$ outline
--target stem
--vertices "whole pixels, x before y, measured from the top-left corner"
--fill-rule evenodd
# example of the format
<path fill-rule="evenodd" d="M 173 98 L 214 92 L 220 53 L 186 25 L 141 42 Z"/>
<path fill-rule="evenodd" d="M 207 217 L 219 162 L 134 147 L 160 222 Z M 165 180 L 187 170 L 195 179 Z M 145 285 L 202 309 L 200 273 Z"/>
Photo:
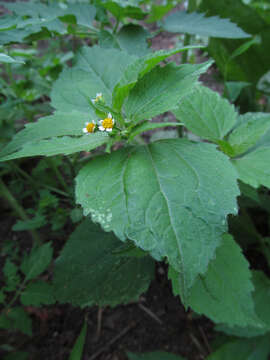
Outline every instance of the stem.
<path fill-rule="evenodd" d="M 13 209 L 20 218 L 24 221 L 28 221 L 29 219 L 26 213 L 23 208 L 22 208 L 9 190 L 8 188 L 2 180 L 1 178 L 0 180 L 0 192 L 2 196 L 3 196 Z M 39 236 L 37 232 L 33 230 L 29 230 L 29 231 L 31 234 L 33 239 L 37 244 L 41 243 Z"/>
<path fill-rule="evenodd" d="M 118 28 L 119 24 L 119 19 L 116 19 L 116 23 L 113 29 L 113 34 L 115 34 Z"/>
<path fill-rule="evenodd" d="M 51 168 L 54 172 L 59 182 L 62 186 L 65 191 L 69 194 L 70 194 L 70 189 L 68 185 L 66 183 L 62 175 L 52 159 L 48 158 L 46 159 Z"/>
<path fill-rule="evenodd" d="M 195 0 L 189 0 L 188 5 L 187 12 L 190 13 L 195 11 L 197 7 L 197 1 Z M 189 34 L 185 34 L 184 39 L 184 47 L 189 46 L 191 42 L 192 36 Z M 187 50 L 183 53 L 182 58 L 182 63 L 184 63 L 188 62 L 188 50 Z"/>

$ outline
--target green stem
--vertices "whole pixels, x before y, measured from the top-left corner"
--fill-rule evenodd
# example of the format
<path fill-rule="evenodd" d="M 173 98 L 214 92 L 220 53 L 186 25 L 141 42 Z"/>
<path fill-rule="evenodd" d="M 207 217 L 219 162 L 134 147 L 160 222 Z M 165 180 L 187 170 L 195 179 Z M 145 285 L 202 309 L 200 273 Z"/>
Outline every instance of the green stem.
<path fill-rule="evenodd" d="M 29 219 L 23 208 L 22 208 L 9 190 L 8 188 L 2 180 L 1 178 L 0 180 L 0 193 L 6 200 L 14 210 L 19 217 L 24 221 L 28 221 Z M 33 239 L 37 244 L 41 243 L 39 236 L 37 232 L 33 230 L 29 230 L 29 231 L 31 234 Z"/>
<path fill-rule="evenodd" d="M 188 5 L 188 7 L 187 12 L 190 13 L 196 11 L 197 5 L 197 0 L 189 0 Z M 185 34 L 184 39 L 184 47 L 190 45 L 192 37 L 190 34 Z M 188 50 L 184 52 L 182 56 L 182 63 L 187 63 L 188 61 Z"/>
<path fill-rule="evenodd" d="M 114 35 L 117 31 L 119 24 L 119 19 L 116 19 L 116 23 L 113 29 L 113 33 Z"/>
<path fill-rule="evenodd" d="M 69 194 L 70 194 L 70 189 L 68 185 L 66 183 L 63 177 L 58 168 L 55 164 L 53 160 L 49 158 L 46 159 L 51 168 L 54 172 L 59 182 L 65 191 Z"/>

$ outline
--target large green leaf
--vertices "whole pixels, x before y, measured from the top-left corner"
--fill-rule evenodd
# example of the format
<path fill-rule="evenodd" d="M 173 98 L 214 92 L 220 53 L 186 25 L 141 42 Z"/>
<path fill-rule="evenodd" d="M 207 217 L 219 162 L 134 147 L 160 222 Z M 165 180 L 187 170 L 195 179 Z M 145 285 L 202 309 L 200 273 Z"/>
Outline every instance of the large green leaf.
<path fill-rule="evenodd" d="M 217 249 L 215 259 L 210 262 L 206 274 L 200 276 L 191 289 L 187 302 L 192 309 L 200 314 L 204 314 L 217 323 L 225 323 L 231 325 L 245 326 L 250 324 L 262 328 L 262 324 L 255 314 L 252 293 L 254 289 L 251 279 L 251 274 L 248 263 L 242 254 L 240 248 L 230 235 L 225 235 L 221 246 Z M 181 295 L 181 289 L 179 286 L 179 274 L 172 269 L 169 269 L 169 276 L 172 280 L 174 295 Z"/>
<path fill-rule="evenodd" d="M 239 125 L 233 130 L 228 139 L 228 143 L 229 142 L 234 152 L 234 156 L 243 153 L 256 144 L 259 139 L 270 129 L 270 114 L 262 113 L 247 113 L 244 115 L 240 116 L 239 121 Z"/>
<path fill-rule="evenodd" d="M 148 73 L 141 79 L 137 83 L 130 92 L 127 100 L 124 104 L 124 109 L 128 120 L 137 122 L 151 118 L 166 111 L 174 109 L 179 101 L 183 96 L 187 95 L 197 82 L 198 76 L 202 73 L 206 71 L 210 64 L 209 62 L 199 65 L 183 65 L 179 67 L 169 63 L 166 67 L 157 67 Z"/>
<path fill-rule="evenodd" d="M 265 187 L 270 187 L 270 169 L 268 166 L 270 155 L 270 146 L 261 146 L 253 151 L 248 153 L 242 157 L 231 161 L 236 168 L 239 176 L 240 180 L 256 188 L 262 185 L 267 186 Z"/>
<path fill-rule="evenodd" d="M 237 355 L 237 360 L 267 360 L 270 351 L 270 347 L 269 336 L 265 336 L 263 337 L 259 337 L 255 339 L 236 339 L 231 341 L 224 344 L 213 353 L 207 357 L 207 360 L 231 360 L 236 358 Z"/>
<path fill-rule="evenodd" d="M 151 252 L 156 258 L 168 257 L 170 264 L 181 273 L 182 294 L 186 294 L 198 275 L 206 272 L 209 261 L 213 258 L 216 248 L 221 244 L 222 234 L 227 230 L 226 219 L 227 213 L 237 213 L 236 197 L 239 193 L 236 181 L 236 173 L 225 155 L 217 151 L 214 145 L 203 143 L 193 143 L 183 139 L 172 139 L 153 143 L 148 146 L 143 146 L 119 150 L 107 156 L 100 157 L 92 161 L 81 170 L 76 180 L 76 194 L 77 202 L 83 206 L 85 215 L 91 214 L 93 221 L 99 222 L 105 230 L 114 232 L 123 241 L 127 238 L 134 240 L 139 247 Z"/>
<path fill-rule="evenodd" d="M 137 299 L 148 287 L 154 272 L 154 262 L 149 256 L 139 258 L 135 257 L 121 256 L 117 254 L 120 250 L 123 244 L 112 234 L 101 231 L 99 227 L 87 219 L 82 224 L 78 226 L 67 242 L 63 250 L 55 263 L 55 267 L 53 283 L 55 296 L 58 301 L 63 303 L 67 302 L 81 306 L 97 304 L 101 306 L 109 305 L 113 306 L 129 302 Z M 110 211 L 105 214 L 108 221 L 111 218 Z"/>
<path fill-rule="evenodd" d="M 43 155 L 50 156 L 61 154 L 68 155 L 76 152 L 85 151 L 90 151 L 100 146 L 109 141 L 109 136 L 105 133 L 98 132 L 91 134 L 87 134 L 80 137 L 67 137 L 69 136 L 51 138 L 48 140 L 42 140 L 35 142 L 26 143 L 21 150 L 6 156 L 0 159 L 0 161 L 5 161 L 18 158 L 24 157 L 35 156 L 39 156 Z"/>
<path fill-rule="evenodd" d="M 232 327 L 224 325 L 218 325 L 216 328 L 217 330 L 222 331 L 229 335 L 244 337 L 250 337 L 262 335 L 270 331 L 270 310 L 269 306 L 270 296 L 270 281 L 268 277 L 262 272 L 258 271 L 253 271 L 252 276 L 252 281 L 254 285 L 255 289 L 253 293 L 254 306 L 256 314 L 263 324 L 263 327 L 259 328 L 255 326 L 251 326 L 241 327 L 238 326 Z"/>
<path fill-rule="evenodd" d="M 205 14 L 193 12 L 194 13 L 188 13 L 184 11 L 178 11 L 168 16 L 164 22 L 164 28 L 166 31 L 180 33 L 196 34 L 196 35 L 213 37 L 230 38 L 246 38 L 251 36 L 245 32 L 235 24 L 230 21 L 230 19 L 222 19 L 217 16 L 205 17 Z"/>
<path fill-rule="evenodd" d="M 223 98 L 217 93 L 206 87 L 198 86 L 181 99 L 174 113 L 177 119 L 184 124 L 193 133 L 203 138 L 216 142 L 219 140 L 223 139 L 230 129 L 235 125 L 237 116 L 234 106 L 230 104 L 227 100 Z"/>

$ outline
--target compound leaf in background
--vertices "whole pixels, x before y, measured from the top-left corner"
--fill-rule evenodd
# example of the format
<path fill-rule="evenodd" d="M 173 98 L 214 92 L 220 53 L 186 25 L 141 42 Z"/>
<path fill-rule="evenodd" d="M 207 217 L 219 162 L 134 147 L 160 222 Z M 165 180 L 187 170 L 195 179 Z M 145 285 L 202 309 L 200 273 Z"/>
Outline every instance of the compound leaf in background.
<path fill-rule="evenodd" d="M 239 193 L 236 181 L 236 173 L 225 155 L 217 151 L 214 145 L 203 143 L 193 143 L 183 139 L 173 139 L 156 142 L 149 145 L 120 150 L 93 160 L 82 169 L 76 179 L 76 194 L 77 202 L 82 205 L 85 215 L 91 214 L 93 221 L 99 222 L 106 231 L 112 231 L 122 240 L 131 239 L 141 248 L 152 253 L 157 258 L 168 257 L 169 262 L 181 275 L 182 296 L 185 296 L 199 274 L 205 273 L 209 262 L 213 257 L 216 249 L 221 244 L 222 234 L 227 230 L 226 215 L 237 212 L 236 197 Z"/>
<path fill-rule="evenodd" d="M 23 291 L 20 298 L 21 299 L 21 303 L 25 306 L 39 306 L 53 304 L 55 301 L 53 294 L 53 290 L 52 286 L 48 283 L 44 281 L 39 280 L 29 284 L 26 287 Z"/>
<path fill-rule="evenodd" d="M 231 341 L 224 344 L 214 352 L 207 357 L 206 360 L 229 360 L 234 359 L 237 353 L 237 360 L 267 360 L 270 351 L 270 347 L 269 336 L 265 336 L 263 337 L 258 337 L 254 339 L 236 339 Z"/>
<path fill-rule="evenodd" d="M 234 152 L 234 156 L 241 154 L 245 152 L 250 148 L 255 145 L 260 138 L 270 129 L 270 114 L 256 112 L 258 113 L 247 113 L 239 117 L 239 124 L 232 132 L 229 136 L 228 141 L 232 148 Z"/>
<path fill-rule="evenodd" d="M 54 277 L 53 282 L 55 299 L 62 303 L 70 302 L 74 305 L 84 306 L 96 304 L 100 306 L 110 305 L 114 306 L 136 300 L 147 289 L 154 274 L 154 261 L 148 256 L 140 258 L 116 255 L 123 245 L 112 233 L 104 232 L 96 225 L 91 222 L 90 219 L 86 219 L 83 223 L 79 225 L 70 237 L 55 264 Z M 111 216 L 109 211 L 106 215 L 108 222 Z"/>
<path fill-rule="evenodd" d="M 24 274 L 26 278 L 25 279 L 25 280 L 29 280 L 33 279 L 39 275 L 46 270 L 52 259 L 53 254 L 53 250 L 50 243 L 48 242 L 32 249 L 30 253 L 25 255 L 21 265 L 21 270 Z"/>
<path fill-rule="evenodd" d="M 130 121 L 138 122 L 142 120 L 148 119 L 167 111 L 174 109 L 181 98 L 189 93 L 190 91 L 197 83 L 198 76 L 202 73 L 206 71 L 210 64 L 209 62 L 197 65 L 183 65 L 179 67 L 172 64 L 169 64 L 163 67 L 156 67 L 139 80 L 130 92 L 127 100 L 124 105 L 124 109 L 127 117 Z"/>
<path fill-rule="evenodd" d="M 264 327 L 255 314 L 252 293 L 254 289 L 251 279 L 251 273 L 249 270 L 249 265 L 242 253 L 240 248 L 230 235 L 224 235 L 222 245 L 216 249 L 216 257 L 209 264 L 207 271 L 204 275 L 200 275 L 190 291 L 190 295 L 187 300 L 188 305 L 195 311 L 200 314 L 204 314 L 217 323 L 225 323 L 231 325 L 247 326 L 251 324 L 260 328 Z M 181 295 L 181 290 L 179 287 L 179 274 L 170 268 L 169 272 L 169 276 L 172 280 L 174 295 Z"/>
<path fill-rule="evenodd" d="M 228 38 L 232 39 L 235 38 L 246 38 L 251 36 L 242 30 L 242 29 L 228 19 L 223 19 L 217 16 L 205 17 L 205 14 L 193 12 L 194 13 L 188 13 L 184 11 L 179 11 L 170 15 L 165 19 L 163 28 L 167 31 L 178 33 L 185 33 L 198 35 L 202 36 Z"/>
<path fill-rule="evenodd" d="M 203 138 L 216 142 L 222 139 L 236 123 L 237 115 L 234 106 L 230 104 L 227 100 L 223 98 L 217 93 L 204 86 L 197 86 L 185 96 L 181 98 L 176 110 L 173 111 L 177 119 L 182 123 L 193 133 Z"/>
<path fill-rule="evenodd" d="M 262 185 L 267 186 L 265 187 L 270 187 L 270 168 L 265 164 L 268 164 L 270 156 L 270 146 L 261 146 L 239 158 L 232 160 L 232 162 L 237 170 L 239 179 L 244 182 L 256 188 Z"/>

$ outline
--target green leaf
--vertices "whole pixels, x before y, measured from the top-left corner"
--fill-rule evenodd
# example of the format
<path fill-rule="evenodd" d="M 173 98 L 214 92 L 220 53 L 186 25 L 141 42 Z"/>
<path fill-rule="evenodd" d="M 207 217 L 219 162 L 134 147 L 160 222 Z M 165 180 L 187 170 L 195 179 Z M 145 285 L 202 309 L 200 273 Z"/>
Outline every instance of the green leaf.
<path fill-rule="evenodd" d="M 230 19 L 223 19 L 217 16 L 205 17 L 205 14 L 193 12 L 194 13 L 188 13 L 184 11 L 179 11 L 170 15 L 165 19 L 164 24 L 164 29 L 169 32 L 193 34 L 202 36 L 228 38 L 232 39 L 239 38 L 246 38 L 251 36 L 245 32 L 235 24 L 230 21 Z"/>
<path fill-rule="evenodd" d="M 45 225 L 46 225 L 47 221 L 45 216 L 40 214 L 36 214 L 32 219 L 27 220 L 23 221 L 24 220 L 18 220 L 12 228 L 13 231 L 19 231 L 32 230 L 37 229 Z"/>
<path fill-rule="evenodd" d="M 232 81 L 244 81 L 256 84 L 260 77 L 269 70 L 270 56 L 270 48 L 269 43 L 270 35 L 269 26 L 257 12 L 246 4 L 241 0 L 205 0 L 201 3 L 200 10 L 207 12 L 210 16 L 215 15 L 229 18 L 240 26 L 244 31 L 254 35 L 259 35 L 261 38 L 261 45 L 257 44 L 253 44 L 247 51 L 231 61 L 231 55 L 245 43 L 245 40 L 211 39 L 208 48 L 210 54 L 215 60 L 220 71 L 227 80 Z"/>
<path fill-rule="evenodd" d="M 98 133 L 89 134 L 79 137 L 70 137 L 52 138 L 48 140 L 41 140 L 36 142 L 26 143 L 21 150 L 10 155 L 4 157 L 0 159 L 0 161 L 5 161 L 17 158 L 32 156 L 37 156 L 42 155 L 51 156 L 55 155 L 62 154 L 66 155 L 81 151 L 89 151 L 108 142 L 110 137 L 105 133 L 97 132 Z"/>
<path fill-rule="evenodd" d="M 270 169 L 267 165 L 270 157 L 270 146 L 261 146 L 253 151 L 248 153 L 242 157 L 237 159 L 232 160 L 232 162 L 238 172 L 238 176 L 240 180 L 256 188 L 262 185 L 267 186 L 265 187 L 270 187 Z"/>
<path fill-rule="evenodd" d="M 125 52 L 115 49 L 104 49 L 97 46 L 91 47 L 84 47 L 78 52 L 76 64 L 73 68 L 63 71 L 58 79 L 54 84 L 52 94 L 52 104 L 55 108 L 64 112 L 75 110 L 83 112 L 87 112 L 90 116 L 96 116 L 90 103 L 90 99 L 95 97 L 97 93 L 102 93 L 106 103 L 109 105 L 111 102 L 112 92 L 114 87 L 122 76 L 123 72 L 129 64 L 135 61 L 136 57 Z"/>
<path fill-rule="evenodd" d="M 140 353 L 142 354 L 128 352 L 127 354 L 129 359 L 132 360 L 186 360 L 182 357 L 171 353 L 160 351 L 155 351 L 157 352 Z"/>
<path fill-rule="evenodd" d="M 201 46 L 190 46 L 184 47 L 175 48 L 171 50 L 162 50 L 152 53 L 146 55 L 134 61 L 128 65 L 119 81 L 115 87 L 113 91 L 113 107 L 120 110 L 122 106 L 124 100 L 128 95 L 130 91 L 135 85 L 139 78 L 142 78 L 146 73 L 150 71 L 159 63 L 169 57 L 180 52 L 189 50 L 190 49 L 195 49 Z M 207 69 L 205 67 L 205 72 Z M 211 65 L 209 62 L 209 66 Z"/>
<path fill-rule="evenodd" d="M 240 116 L 239 119 L 239 125 L 233 130 L 228 139 L 228 141 L 233 149 L 234 153 L 234 156 L 241 154 L 245 152 L 253 146 L 256 145 L 257 141 L 270 129 L 270 114 L 262 113 L 247 113 Z"/>
<path fill-rule="evenodd" d="M 250 86 L 250 83 L 238 81 L 233 81 L 231 82 L 227 81 L 226 83 L 225 81 L 225 94 L 228 99 L 232 102 L 235 102 L 243 89 L 248 86 Z"/>
<path fill-rule="evenodd" d="M 32 334 L 32 322 L 30 316 L 26 313 L 22 307 L 15 307 L 10 309 L 7 313 L 3 312 L 0 317 L 0 328 L 2 328 L 8 330 L 15 331 L 17 330 L 29 336 L 33 335 Z"/>
<path fill-rule="evenodd" d="M 40 280 L 33 283 L 30 283 L 24 290 L 21 295 L 21 303 L 25 306 L 34 306 L 49 305 L 54 303 L 55 301 L 53 294 L 53 289 L 51 285 L 46 282 Z"/>
<path fill-rule="evenodd" d="M 111 154 L 100 157 L 85 166 L 79 173 L 76 180 L 76 194 L 77 202 L 82 205 L 85 215 L 91 214 L 93 221 L 99 222 L 106 231 L 113 231 L 123 242 L 127 238 L 134 240 L 137 245 L 147 251 L 151 251 L 153 256 L 159 259 L 166 256 L 173 267 L 181 273 L 182 278 L 183 294 L 185 295 L 199 274 L 205 273 L 209 262 L 213 257 L 216 249 L 221 243 L 222 235 L 226 230 L 226 217 L 228 213 L 237 213 L 237 207 L 235 199 L 239 192 L 236 182 L 236 174 L 225 155 L 217 151 L 214 145 L 203 143 L 193 143 L 183 139 L 172 139 L 156 142 L 147 146 L 140 146 L 133 148 L 121 149 Z"/>
<path fill-rule="evenodd" d="M 132 55 L 141 56 L 145 55 L 150 52 L 149 47 L 147 43 L 147 40 L 150 36 L 149 32 L 142 27 L 138 25 L 133 24 L 129 24 L 122 27 L 116 36 L 116 38 L 120 48 Z"/>
<path fill-rule="evenodd" d="M 52 259 L 53 251 L 53 250 L 50 243 L 47 243 L 32 249 L 30 253 L 30 254 L 25 256 L 21 265 L 21 270 L 24 274 L 26 276 L 25 281 L 30 280 L 35 278 L 46 270 Z"/>
<path fill-rule="evenodd" d="M 21 351 L 15 351 L 17 352 L 13 352 L 7 355 L 2 359 L 4 360 L 29 360 L 29 353 Z"/>
<path fill-rule="evenodd" d="M 229 335 L 244 337 L 252 337 L 262 335 L 270 331 L 270 309 L 268 305 L 270 300 L 270 281 L 268 277 L 266 277 L 264 273 L 259 271 L 252 271 L 252 281 L 254 285 L 255 289 L 253 293 L 253 297 L 255 312 L 259 319 L 260 319 L 264 326 L 261 329 L 255 326 L 237 327 L 232 327 L 224 325 L 219 325 L 215 328 L 219 331 L 222 331 Z"/>
<path fill-rule="evenodd" d="M 52 137 L 68 135 L 73 135 L 78 136 L 83 134 L 82 130 L 85 126 L 85 122 L 91 120 L 89 113 L 74 110 L 69 113 L 63 112 L 55 112 L 53 115 L 41 118 L 36 123 L 32 123 L 26 124 L 24 129 L 16 134 L 13 138 L 11 142 L 0 152 L 0 156 L 5 156 L 19 149 L 27 143 L 29 143 Z"/>
<path fill-rule="evenodd" d="M 207 357 L 207 360 L 227 360 L 234 359 L 237 353 L 237 360 L 267 360 L 270 350 L 269 336 L 263 336 L 265 337 L 260 337 L 253 339 L 237 339 L 224 344 L 216 351 Z"/>
<path fill-rule="evenodd" d="M 143 132 L 144 132 L 155 129 L 164 127 L 177 126 L 181 126 L 182 124 L 175 122 L 174 123 L 172 122 L 156 123 L 147 121 L 141 124 L 140 124 L 133 129 L 129 137 L 129 140 L 131 140 L 136 136 Z"/>
<path fill-rule="evenodd" d="M 127 118 L 132 121 L 138 122 L 142 120 L 148 119 L 167 111 L 174 109 L 181 98 L 182 97 L 188 94 L 197 83 L 198 76 L 202 73 L 206 71 L 210 64 L 209 62 L 197 65 L 188 65 L 177 66 L 170 64 L 164 67 L 157 67 L 140 79 L 130 92 L 127 100 L 124 105 L 124 108 Z"/>
<path fill-rule="evenodd" d="M 95 225 L 87 218 L 83 223 L 78 226 L 67 242 L 63 250 L 55 263 L 55 269 L 53 283 L 56 300 L 62 303 L 69 302 L 75 305 L 83 306 L 96 304 L 100 306 L 124 304 L 137 299 L 148 287 L 154 271 L 154 263 L 150 257 L 137 258 L 133 257 L 120 257 L 116 254 L 122 243 L 112 234 L 101 231 L 99 227 Z M 104 220 L 110 221 L 111 215 L 108 208 Z"/>
<path fill-rule="evenodd" d="M 225 99 L 215 92 L 206 87 L 198 86 L 181 99 L 176 110 L 174 110 L 175 117 L 184 124 L 188 129 L 195 134 L 203 138 L 216 142 L 224 137 L 228 132 L 236 123 L 237 114 L 233 105 L 232 105 Z"/>
<path fill-rule="evenodd" d="M 84 324 L 78 337 L 70 354 L 69 359 L 70 360 L 78 360 L 82 359 L 83 351 L 86 337 L 87 331 L 87 320 L 85 320 Z"/>
<path fill-rule="evenodd" d="M 23 61 L 19 60 L 17 60 L 3 53 L 0 53 L 0 62 L 7 63 L 24 63 Z"/>
<path fill-rule="evenodd" d="M 225 323 L 231 325 L 247 326 L 251 324 L 260 328 L 264 327 L 255 314 L 252 293 L 254 289 L 251 279 L 251 274 L 248 263 L 242 254 L 240 248 L 230 235 L 224 235 L 222 245 L 216 249 L 216 257 L 210 262 L 206 273 L 200 276 L 194 284 L 190 292 L 190 295 L 187 300 L 188 305 L 195 311 L 200 314 L 204 314 L 217 323 Z M 169 276 L 172 280 L 174 295 L 181 295 L 181 289 L 179 285 L 179 274 L 170 268 Z"/>
<path fill-rule="evenodd" d="M 20 283 L 21 279 L 19 274 L 18 273 L 18 267 L 9 259 L 7 259 L 3 268 L 3 273 L 5 277 L 6 286 L 4 287 L 4 291 L 8 291 L 10 292 L 15 291 L 17 287 Z"/>
<path fill-rule="evenodd" d="M 113 14 L 118 20 L 120 20 L 125 17 L 141 20 L 145 17 L 146 13 L 145 14 L 139 6 L 139 2 L 141 1 L 133 0 L 113 0 L 115 1 L 110 0 L 106 1 L 107 0 L 102 0 L 98 2 L 98 3 Z"/>

